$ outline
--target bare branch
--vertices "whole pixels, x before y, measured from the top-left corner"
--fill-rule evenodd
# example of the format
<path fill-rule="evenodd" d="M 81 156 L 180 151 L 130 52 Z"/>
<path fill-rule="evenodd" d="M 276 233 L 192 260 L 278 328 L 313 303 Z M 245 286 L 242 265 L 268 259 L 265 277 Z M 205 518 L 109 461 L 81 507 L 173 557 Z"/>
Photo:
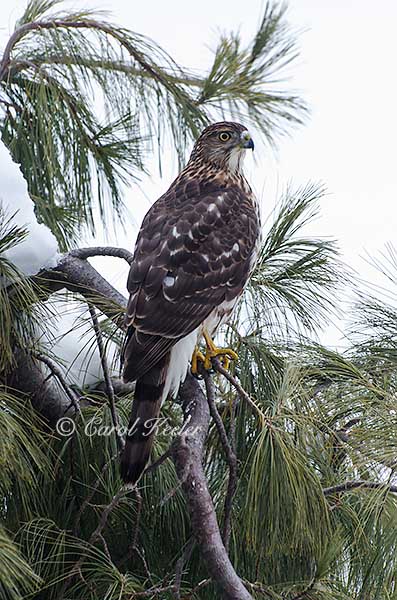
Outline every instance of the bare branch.
<path fill-rule="evenodd" d="M 110 503 L 104 509 L 98 523 L 97 527 L 91 535 L 87 544 L 86 550 L 81 554 L 79 559 L 73 566 L 69 574 L 65 580 L 60 594 L 60 598 L 63 598 L 66 591 L 69 587 L 71 582 L 75 575 L 81 571 L 81 567 L 86 557 L 90 547 L 100 538 L 103 530 L 106 525 L 109 516 L 112 510 L 117 506 L 127 491 L 123 485 L 113 497 Z"/>
<path fill-rule="evenodd" d="M 86 300 L 97 307 L 104 314 L 114 321 L 120 329 L 124 329 L 124 314 L 127 303 L 127 299 L 112 286 L 85 260 L 68 253 L 64 255 L 53 269 L 43 270 L 30 278 L 42 301 L 53 293 L 64 288 L 84 296 Z M 63 416 L 70 406 L 71 398 L 57 373 L 57 377 L 62 386 L 62 392 L 58 386 L 47 380 L 42 370 L 26 353 L 19 349 L 16 353 L 16 367 L 7 379 L 6 384 L 16 390 L 29 395 L 34 408 L 53 425 Z M 13 292 L 13 284 L 7 290 L 10 296 Z"/>
<path fill-rule="evenodd" d="M 144 475 L 154 471 L 155 470 L 168 459 L 172 457 L 172 448 L 170 447 L 154 462 L 149 465 L 149 466 L 145 468 Z"/>
<path fill-rule="evenodd" d="M 89 247 L 85 248 L 82 248 L 71 250 L 68 255 L 71 256 L 82 259 L 87 259 L 91 257 L 100 256 L 107 256 L 121 258 L 125 260 L 129 264 L 131 264 L 133 259 L 133 253 L 132 253 L 126 249 L 115 247 Z"/>
<path fill-rule="evenodd" d="M 43 371 L 42 365 L 38 361 L 33 358 L 31 354 L 21 349 L 17 349 L 14 354 L 15 362 L 15 366 L 12 370 L 5 378 L 5 385 L 16 393 L 28 396 L 34 408 L 40 415 L 46 419 L 51 427 L 55 426 L 59 418 L 65 415 L 71 404 L 71 399 L 64 389 L 55 381 L 53 377 L 49 378 Z"/>
<path fill-rule="evenodd" d="M 231 563 L 222 540 L 217 521 L 214 506 L 209 491 L 202 464 L 204 449 L 210 418 L 208 404 L 197 380 L 189 374 L 181 389 L 180 394 L 183 404 L 185 428 L 173 445 L 173 458 L 177 473 L 180 478 L 187 473 L 182 485 L 190 515 L 192 530 L 212 578 L 220 588 L 222 596 L 225 600 L 252 600 L 252 597 L 242 583 Z"/>
<path fill-rule="evenodd" d="M 188 542 L 182 554 L 178 560 L 176 564 L 175 577 L 174 587 L 175 587 L 174 591 L 174 595 L 176 600 L 181 600 L 180 590 L 183 570 L 185 565 L 189 560 L 193 550 L 195 543 L 194 538 L 191 538 Z"/>
<path fill-rule="evenodd" d="M 205 370 L 203 374 L 205 383 L 208 402 L 211 416 L 215 422 L 218 432 L 226 457 L 229 469 L 228 486 L 224 506 L 224 521 L 222 537 L 227 552 L 229 547 L 231 528 L 232 505 L 233 499 L 237 486 L 237 458 L 230 443 L 221 417 L 216 406 L 213 382 L 208 372 Z"/>
<path fill-rule="evenodd" d="M 92 499 L 95 493 L 98 489 L 101 482 L 103 476 L 113 461 L 117 456 L 113 456 L 106 462 L 102 468 L 100 473 L 95 483 L 91 489 L 90 492 L 80 507 L 79 511 L 78 511 L 73 529 L 73 535 L 78 535 L 80 522 L 82 516 Z"/>
<path fill-rule="evenodd" d="M 236 390 L 240 396 L 254 411 L 259 417 L 262 423 L 266 422 L 266 418 L 261 410 L 254 401 L 244 389 L 234 376 L 226 369 L 220 363 L 219 359 L 213 358 L 212 363 L 215 370 L 223 375 L 233 386 Z"/>
<path fill-rule="evenodd" d="M 357 480 L 355 481 L 347 481 L 341 484 L 323 489 L 324 496 L 330 495 L 343 492 L 347 492 L 358 488 L 375 489 L 383 489 L 393 493 L 397 493 L 397 485 L 390 485 L 385 483 L 377 482 L 373 482 L 362 480 Z"/>
<path fill-rule="evenodd" d="M 142 511 L 143 499 L 141 494 L 137 488 L 135 486 L 134 491 L 134 492 L 137 502 L 137 511 L 136 520 L 133 531 L 132 540 L 132 548 L 136 548 L 137 544 L 140 524 L 141 515 Z"/>
<path fill-rule="evenodd" d="M 76 412 L 80 412 L 80 407 L 79 403 L 80 397 L 69 385 L 66 380 L 61 370 L 56 363 L 53 362 L 50 358 L 46 356 L 41 353 L 35 352 L 30 353 L 33 357 L 47 365 L 53 375 L 57 378 L 65 392 L 69 398 Z"/>
<path fill-rule="evenodd" d="M 174 591 L 174 584 L 170 584 L 172 585 L 164 586 L 159 586 L 153 587 L 145 591 L 141 592 L 137 592 L 131 595 L 131 600 L 133 599 L 148 598 L 152 598 L 157 595 L 160 594 Z"/>
<path fill-rule="evenodd" d="M 105 553 L 109 562 L 110 563 L 114 562 L 113 561 L 107 544 L 105 539 L 102 534 L 99 534 L 99 538 L 103 546 L 104 550 Z"/>
<path fill-rule="evenodd" d="M 211 579 L 205 579 L 201 581 L 192 589 L 188 598 L 192 598 L 201 590 L 206 587 L 211 583 Z"/>
<path fill-rule="evenodd" d="M 257 593 L 261 594 L 267 598 L 274 600 L 275 596 L 275 595 L 269 592 L 267 588 L 265 588 L 263 584 L 248 582 L 250 581 L 244 579 L 244 581 L 245 585 L 253 591 Z"/>
<path fill-rule="evenodd" d="M 102 334 L 95 309 L 89 302 L 88 305 L 95 333 L 103 371 L 107 394 L 109 402 L 111 414 L 119 451 L 123 450 L 124 442 L 120 434 L 119 420 L 115 404 L 115 395 L 108 367 L 105 350 L 103 342 Z"/>

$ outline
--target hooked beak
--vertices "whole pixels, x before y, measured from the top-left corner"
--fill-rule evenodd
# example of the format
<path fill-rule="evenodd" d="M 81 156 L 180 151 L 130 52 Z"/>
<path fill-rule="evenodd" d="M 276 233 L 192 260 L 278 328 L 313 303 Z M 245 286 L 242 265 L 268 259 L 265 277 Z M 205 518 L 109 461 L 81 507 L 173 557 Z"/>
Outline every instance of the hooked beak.
<path fill-rule="evenodd" d="M 241 147 L 245 149 L 250 149 L 254 150 L 254 143 L 248 131 L 246 131 L 242 133 L 241 138 Z"/>

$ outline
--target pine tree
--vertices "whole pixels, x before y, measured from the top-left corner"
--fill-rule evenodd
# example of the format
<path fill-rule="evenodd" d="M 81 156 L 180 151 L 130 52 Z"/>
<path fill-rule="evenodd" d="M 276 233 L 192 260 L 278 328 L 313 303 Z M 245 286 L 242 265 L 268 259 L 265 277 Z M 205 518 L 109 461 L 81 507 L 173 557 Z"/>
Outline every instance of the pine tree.
<path fill-rule="evenodd" d="M 173 146 L 182 164 L 193 140 L 205 125 L 224 116 L 244 120 L 273 144 L 294 125 L 303 123 L 308 109 L 302 99 L 274 82 L 297 56 L 296 39 L 286 22 L 285 7 L 267 3 L 257 34 L 245 48 L 236 33 L 221 38 L 207 74 L 200 76 L 180 67 L 160 46 L 140 35 L 116 26 L 90 12 L 59 13 L 57 0 L 31 0 L 10 38 L 0 64 L 0 118 L 2 139 L 25 176 L 37 219 L 52 231 L 63 254 L 56 265 L 27 276 L 6 255 L 30 234 L 2 209 L 0 216 L 0 489 L 2 501 L 0 532 L 0 592 L 6 600 L 177 598 L 270 598 L 275 600 L 396 599 L 397 486 L 393 482 L 396 451 L 396 311 L 393 304 L 362 292 L 352 310 L 351 347 L 344 353 L 332 352 L 317 341 L 342 289 L 357 285 L 340 260 L 335 242 L 306 236 L 304 227 L 316 214 L 324 189 L 312 184 L 285 191 L 271 222 L 266 224 L 260 260 L 231 323 L 221 332 L 240 357 L 230 374 L 217 362 L 201 384 L 189 377 L 176 402 L 165 404 L 150 467 L 137 490 L 123 489 L 118 470 L 118 452 L 123 438 L 114 426 L 127 426 L 133 387 L 122 383 L 110 371 L 111 353 L 121 347 L 124 299 L 86 260 L 93 255 L 113 255 L 130 262 L 132 254 L 120 248 L 80 248 L 85 232 L 95 233 L 98 225 L 126 226 L 122 186 L 135 183 L 146 169 L 146 155 Z M 79 323 L 85 342 L 86 366 L 93 348 L 99 347 L 103 377 L 96 386 L 72 384 L 67 376 L 68 367 L 42 337 L 43 324 L 65 317 L 71 302 L 82 308 Z M 382 269 L 396 283 L 396 256 L 391 249 Z M 66 414 L 75 431 L 66 436 L 56 426 Z M 194 447 L 189 427 L 196 427 Z"/>

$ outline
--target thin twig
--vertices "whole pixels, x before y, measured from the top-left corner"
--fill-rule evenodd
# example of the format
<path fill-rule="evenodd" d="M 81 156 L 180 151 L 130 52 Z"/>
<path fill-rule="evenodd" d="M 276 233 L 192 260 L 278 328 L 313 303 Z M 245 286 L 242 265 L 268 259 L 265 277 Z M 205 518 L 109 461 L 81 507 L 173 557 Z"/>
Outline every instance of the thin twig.
<path fill-rule="evenodd" d="M 90 549 L 100 537 L 104 528 L 105 528 L 108 518 L 111 512 L 118 504 L 123 496 L 126 492 L 125 488 L 123 485 L 113 497 L 110 503 L 107 505 L 103 511 L 98 524 L 96 528 L 89 538 L 86 549 L 83 551 L 78 560 L 73 566 L 69 574 L 65 580 L 59 596 L 62 599 L 71 582 L 75 575 L 81 571 L 81 567 Z"/>
<path fill-rule="evenodd" d="M 223 375 L 233 386 L 236 390 L 240 396 L 255 412 L 259 417 L 262 424 L 266 422 L 266 418 L 261 410 L 254 401 L 244 389 L 234 376 L 226 369 L 220 363 L 219 359 L 214 358 L 212 361 L 213 366 L 215 370 Z"/>
<path fill-rule="evenodd" d="M 266 589 L 262 584 L 258 583 L 253 583 L 249 581 L 244 579 L 244 584 L 248 587 L 253 591 L 264 595 L 268 598 L 272 599 L 273 600 L 275 596 Z"/>
<path fill-rule="evenodd" d="M 188 542 L 182 554 L 178 560 L 176 564 L 175 575 L 175 580 L 174 584 L 175 588 L 174 593 L 176 600 L 181 600 L 180 590 L 181 586 L 183 570 L 186 564 L 189 560 L 193 550 L 195 543 L 193 536 Z"/>
<path fill-rule="evenodd" d="M 143 475 L 147 475 L 147 474 L 152 472 L 155 470 L 169 458 L 172 458 L 172 447 L 169 447 L 157 460 L 145 468 Z"/>
<path fill-rule="evenodd" d="M 226 460 L 229 468 L 229 474 L 227 491 L 224 504 L 224 522 L 223 526 L 222 537 L 227 552 L 229 548 L 231 529 L 232 507 L 233 499 L 237 486 L 237 458 L 229 440 L 221 417 L 217 409 L 215 399 L 214 386 L 211 378 L 208 372 L 204 371 L 203 373 L 210 413 L 214 421 L 226 456 Z"/>
<path fill-rule="evenodd" d="M 150 571 L 148 566 L 143 548 L 141 549 L 137 546 L 136 545 L 133 549 L 134 551 L 139 557 L 140 558 L 144 568 L 145 574 L 148 580 L 152 583 L 153 583 L 153 577 Z"/>
<path fill-rule="evenodd" d="M 354 481 L 347 481 L 341 484 L 323 489 L 323 493 L 325 496 L 343 492 L 347 492 L 351 490 L 359 488 L 376 489 L 383 489 L 393 493 L 397 493 L 397 485 L 390 485 L 386 483 L 365 481 L 366 480 L 358 480 Z"/>
<path fill-rule="evenodd" d="M 201 581 L 192 589 L 187 597 L 190 598 L 196 595 L 198 591 L 199 591 L 206 587 L 211 583 L 211 579 L 205 579 Z"/>
<path fill-rule="evenodd" d="M 113 497 L 111 501 L 105 508 L 102 514 L 98 524 L 96 528 L 89 538 L 88 545 L 91 546 L 96 542 L 103 530 L 107 522 L 109 516 L 111 512 L 119 503 L 122 497 L 125 495 L 126 491 L 123 485 L 119 490 Z"/>
<path fill-rule="evenodd" d="M 89 310 L 93 324 L 100 356 L 101 362 L 106 388 L 107 396 L 108 396 L 112 419 L 119 451 L 123 450 L 124 442 L 120 433 L 118 416 L 116 408 L 115 396 L 111 378 L 109 372 L 102 335 L 98 319 L 96 314 L 96 310 L 92 304 L 88 303 Z"/>
<path fill-rule="evenodd" d="M 173 584 L 163 587 L 164 586 L 159 586 L 153 587 L 145 591 L 133 593 L 129 598 L 129 600 L 137 599 L 142 598 L 151 598 L 156 595 L 174 590 L 174 584 Z"/>
<path fill-rule="evenodd" d="M 140 520 L 142 511 L 143 501 L 143 500 L 142 496 L 139 491 L 135 486 L 134 491 L 134 493 L 136 498 L 137 504 L 137 510 L 136 519 L 133 531 L 132 540 L 132 547 L 136 549 L 138 537 L 139 532 Z"/>
<path fill-rule="evenodd" d="M 134 486 L 133 490 L 137 500 L 137 513 L 135 523 L 132 531 L 131 540 L 128 550 L 126 554 L 122 560 L 117 564 L 119 569 L 124 563 L 128 563 L 135 552 L 138 555 L 142 562 L 145 572 L 147 578 L 154 586 L 152 575 L 149 569 L 146 559 L 144 555 L 144 551 L 139 549 L 137 542 L 138 542 L 139 529 L 142 509 L 143 501 L 142 497 L 138 489 Z"/>
<path fill-rule="evenodd" d="M 84 577 L 80 566 L 78 569 L 78 574 L 83 584 L 87 586 L 91 593 L 91 594 L 95 594 L 96 592 L 96 590 L 95 586 L 90 584 Z"/>
<path fill-rule="evenodd" d="M 79 511 L 78 511 L 73 529 L 73 535 L 77 536 L 81 518 L 84 512 L 88 506 L 92 499 L 94 495 L 98 489 L 101 482 L 104 474 L 109 467 L 112 462 L 117 456 L 113 456 L 104 464 L 98 477 L 95 483 L 90 492 L 80 507 Z"/>
<path fill-rule="evenodd" d="M 162 499 L 160 502 L 160 508 L 161 508 L 170 500 L 174 497 L 177 492 L 181 489 L 182 484 L 186 481 L 188 474 L 188 465 L 185 465 L 185 469 L 183 473 L 180 474 L 178 482 Z"/>
<path fill-rule="evenodd" d="M 44 363 L 49 368 L 51 372 L 58 380 L 71 402 L 76 412 L 80 412 L 80 407 L 79 403 L 80 397 L 69 385 L 66 380 L 63 373 L 57 364 L 44 354 L 36 352 L 32 352 L 31 356 Z"/>
<path fill-rule="evenodd" d="M 99 538 L 102 543 L 106 556 L 111 564 L 113 561 L 106 541 L 102 534 L 99 534 Z"/>

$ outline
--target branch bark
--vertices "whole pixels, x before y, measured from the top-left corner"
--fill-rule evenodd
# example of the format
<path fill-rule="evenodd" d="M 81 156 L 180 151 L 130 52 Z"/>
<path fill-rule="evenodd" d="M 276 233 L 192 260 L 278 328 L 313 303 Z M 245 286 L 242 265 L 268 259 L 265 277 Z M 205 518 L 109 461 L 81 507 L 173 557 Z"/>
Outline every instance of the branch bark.
<path fill-rule="evenodd" d="M 213 358 L 212 361 L 213 368 L 227 379 L 236 390 L 242 400 L 244 400 L 258 416 L 261 422 L 265 422 L 266 418 L 260 408 L 256 405 L 254 401 L 244 389 L 234 376 L 226 369 L 225 369 L 217 358 Z"/>
<path fill-rule="evenodd" d="M 192 529 L 201 552 L 213 581 L 219 586 L 223 600 L 252 600 L 252 597 L 243 584 L 231 563 L 223 543 L 216 517 L 215 510 L 208 488 L 202 464 L 204 449 L 210 418 L 208 404 L 199 383 L 190 374 L 181 388 L 180 394 L 183 405 L 185 426 L 182 433 L 173 444 L 173 458 L 178 476 L 182 481 L 182 486 L 187 502 L 190 515 Z"/>

